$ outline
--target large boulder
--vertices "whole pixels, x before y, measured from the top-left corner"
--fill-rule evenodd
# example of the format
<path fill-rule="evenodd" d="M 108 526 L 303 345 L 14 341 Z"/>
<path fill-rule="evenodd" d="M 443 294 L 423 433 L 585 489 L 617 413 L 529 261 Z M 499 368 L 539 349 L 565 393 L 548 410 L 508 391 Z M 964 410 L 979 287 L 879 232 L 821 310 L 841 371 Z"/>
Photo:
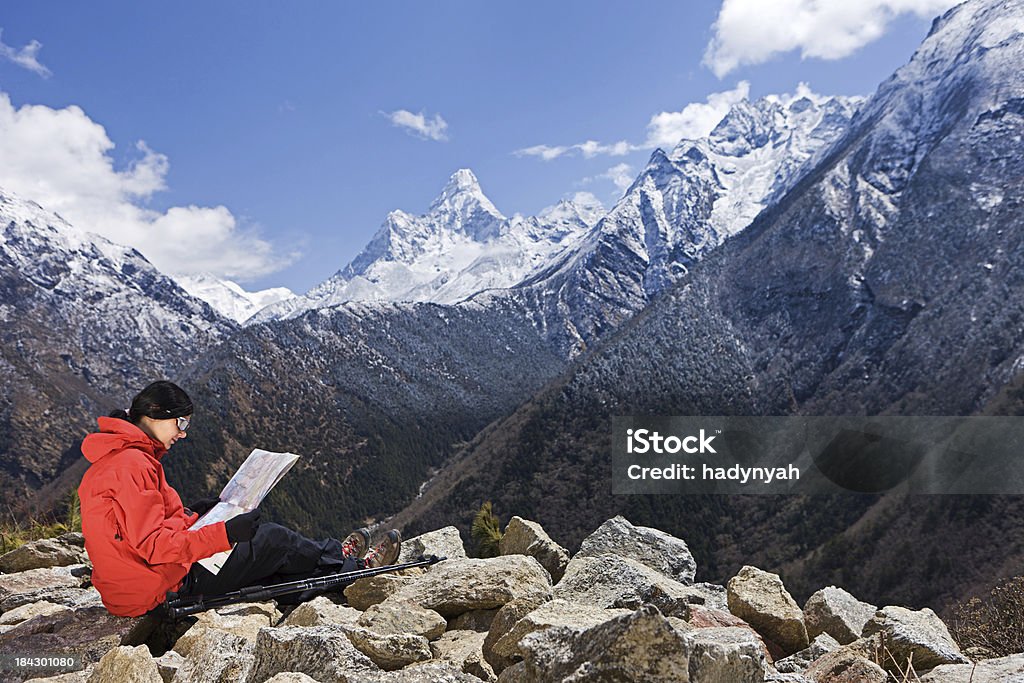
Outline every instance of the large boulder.
<path fill-rule="evenodd" d="M 90 679 L 90 683 L 164 683 L 157 666 L 147 647 L 143 645 L 133 647 L 129 646 L 118 646 L 107 652 L 100 660 L 94 669 Z"/>
<path fill-rule="evenodd" d="M 931 610 L 927 608 L 918 611 L 896 606 L 889 606 L 880 610 L 865 625 L 862 636 L 867 637 L 877 635 L 881 637 L 882 643 L 891 655 L 886 657 L 882 667 L 894 672 L 906 668 L 908 662 L 912 662 L 915 671 L 927 670 L 943 664 L 966 664 L 971 662 L 959 649 L 942 620 Z"/>
<path fill-rule="evenodd" d="M 954 664 L 940 665 L 919 679 L 921 683 L 1016 683 L 1024 680 L 1024 653 L 993 659 L 983 660 L 973 664 Z"/>
<path fill-rule="evenodd" d="M 573 558 L 595 557 L 609 554 L 632 559 L 684 584 L 692 584 L 696 571 L 696 564 L 685 542 L 658 529 L 635 526 L 621 516 L 616 516 L 603 524 L 582 542 L 581 547 Z"/>
<path fill-rule="evenodd" d="M 450 560 L 439 563 L 424 575 L 401 587 L 388 601 L 408 601 L 433 610 L 445 617 L 452 617 L 471 610 L 496 608 L 518 598 L 540 597 L 545 599 L 552 594 L 549 573 L 533 558 L 518 555 L 498 558 Z"/>
<path fill-rule="evenodd" d="M 9 594 L 7 598 L 0 600 L 0 613 L 6 613 L 19 607 L 45 601 L 75 609 L 93 606 L 98 607 L 102 606 L 101 596 L 94 587 L 82 588 L 71 586 L 48 586 L 22 593 Z"/>
<path fill-rule="evenodd" d="M 84 547 L 84 538 L 81 533 L 71 532 L 55 538 L 43 539 L 27 543 L 0 556 L 0 573 L 11 574 L 39 568 L 48 568 L 75 565 L 91 565 Z"/>
<path fill-rule="evenodd" d="M 689 678 L 695 683 L 760 683 L 764 676 L 765 661 L 761 641 L 748 629 L 733 627 L 695 629 L 686 636 L 690 645 L 689 666 Z"/>
<path fill-rule="evenodd" d="M 364 627 L 378 634 L 414 634 L 425 638 L 429 641 L 438 639 L 445 631 L 447 626 L 446 620 L 434 610 L 424 608 L 414 603 L 392 600 L 371 607 L 361 614 L 357 621 L 358 626 Z"/>
<path fill-rule="evenodd" d="M 214 629 L 206 629 L 192 644 L 187 658 L 178 665 L 172 683 L 235 683 L 246 680 L 254 661 L 254 642 L 236 634 Z"/>
<path fill-rule="evenodd" d="M 562 599 L 555 599 L 541 605 L 518 620 L 510 631 L 496 641 L 491 647 L 492 655 L 506 662 L 514 662 L 523 658 L 519 648 L 520 641 L 528 634 L 553 628 L 567 628 L 582 631 L 620 616 L 630 614 L 633 610 L 621 609 L 607 609 L 568 602 Z"/>
<path fill-rule="evenodd" d="M 464 672 L 475 676 L 484 681 L 496 681 L 496 675 L 492 668 L 483 657 L 482 648 L 486 633 L 474 631 L 449 630 L 437 640 L 431 643 L 431 649 L 434 659 L 451 663 Z"/>
<path fill-rule="evenodd" d="M 833 652 L 827 653 L 812 663 L 804 673 L 807 678 L 816 683 L 888 683 L 889 677 L 885 670 L 873 662 L 847 648 L 841 648 Z"/>
<path fill-rule="evenodd" d="M 554 542 L 538 523 L 514 516 L 509 522 L 499 543 L 499 555 L 521 554 L 534 557 L 550 574 L 553 582 L 559 582 L 569 561 L 569 554 L 563 547 Z"/>
<path fill-rule="evenodd" d="M 781 579 L 777 574 L 766 572 L 751 566 L 744 566 L 737 575 L 728 581 L 727 590 L 728 607 L 731 612 L 748 623 L 760 634 L 780 647 L 782 656 L 787 656 L 808 647 L 809 641 L 802 611 L 785 588 Z"/>
<path fill-rule="evenodd" d="M 350 607 L 362 611 L 385 600 L 413 581 L 411 577 L 401 576 L 390 574 L 383 574 L 359 579 L 345 588 L 343 592 Z"/>
<path fill-rule="evenodd" d="M 205 631 L 213 629 L 233 634 L 254 643 L 261 628 L 272 625 L 271 616 L 264 612 L 243 610 L 235 613 L 222 613 L 218 610 L 210 610 L 198 614 L 196 623 L 177 640 L 172 649 L 185 657 L 189 656 L 194 645 L 204 637 Z"/>
<path fill-rule="evenodd" d="M 423 636 L 404 633 L 380 634 L 364 628 L 349 627 L 345 629 L 352 644 L 384 671 L 393 671 L 414 663 L 428 661 L 433 657 L 429 643 Z"/>
<path fill-rule="evenodd" d="M 494 652 L 494 645 L 509 632 L 517 622 L 549 599 L 551 597 L 533 596 L 523 599 L 513 600 L 499 609 L 495 615 L 483 644 L 482 648 L 485 659 L 491 666 L 496 673 L 500 673 L 506 668 L 513 664 L 514 660 L 499 655 Z"/>
<path fill-rule="evenodd" d="M 552 628 L 530 634 L 521 641 L 520 647 L 524 657 L 523 661 L 503 671 L 498 682 L 540 683 L 569 680 L 578 681 L 643 681 L 647 683 L 688 683 L 690 644 L 684 636 L 676 631 L 655 607 L 648 605 L 636 611 L 613 619 L 583 631 L 565 627 Z"/>
<path fill-rule="evenodd" d="M 158 670 L 164 682 L 165 683 L 171 683 L 178 670 L 185 663 L 185 658 L 173 650 L 170 650 L 155 659 Z"/>
<path fill-rule="evenodd" d="M 806 602 L 803 611 L 809 639 L 813 639 L 822 633 L 827 633 L 842 645 L 850 643 L 860 637 L 864 626 L 874 615 L 877 607 L 861 601 L 843 589 L 832 585 L 815 592 Z"/>
<path fill-rule="evenodd" d="M 326 625 L 346 625 L 355 626 L 362 612 L 350 607 L 335 604 L 325 596 L 319 596 L 310 601 L 299 605 L 281 622 L 280 626 L 301 626 L 306 627 Z"/>
<path fill-rule="evenodd" d="M 72 608 L 64 605 L 55 604 L 48 601 L 39 601 L 39 602 L 24 604 L 0 615 L 0 625 L 7 626 L 14 626 L 37 616 L 47 616 L 60 613 L 67 613 L 72 611 Z"/>
<path fill-rule="evenodd" d="M 400 553 L 397 563 L 400 564 L 417 560 L 422 556 L 433 555 L 450 559 L 466 559 L 467 555 L 458 529 L 452 525 L 441 529 L 429 532 L 413 538 L 402 541 Z"/>
<path fill-rule="evenodd" d="M 29 656 L 75 656 L 84 667 L 97 663 L 108 651 L 120 645 L 139 645 L 145 642 L 155 625 L 155 620 L 150 617 L 139 617 L 129 618 L 112 616 L 102 605 L 35 617 L 23 622 L 0 636 L 0 652 L 15 652 Z"/>
<path fill-rule="evenodd" d="M 821 633 L 810 643 L 809 647 L 774 663 L 776 670 L 782 673 L 800 673 L 806 670 L 811 663 L 828 653 L 838 650 L 841 646 L 837 640 L 827 633 Z"/>
<path fill-rule="evenodd" d="M 12 573 L 0 574 L 0 605 L 3 611 L 7 611 L 27 601 L 23 601 L 16 604 L 10 604 L 13 597 L 39 593 L 43 591 L 67 588 L 81 588 L 84 582 L 84 577 L 88 576 L 88 568 L 82 564 L 67 566 L 38 568 Z"/>
<path fill-rule="evenodd" d="M 266 683 L 317 683 L 317 681 L 306 674 L 297 672 L 285 672 L 276 674 L 272 678 L 267 679 Z"/>
<path fill-rule="evenodd" d="M 569 562 L 562 580 L 554 587 L 553 596 L 567 601 L 602 608 L 618 607 L 635 610 L 644 604 L 654 604 L 662 613 L 687 618 L 690 604 L 702 604 L 705 600 L 703 594 L 633 559 L 611 555 L 589 556 L 582 557 L 578 555 Z"/>
<path fill-rule="evenodd" d="M 275 674 L 285 672 L 302 672 L 322 683 L 347 683 L 367 680 L 367 675 L 380 670 L 367 656 L 355 648 L 342 626 L 319 626 L 315 627 L 287 627 L 262 629 L 257 638 L 254 650 L 254 662 L 247 678 L 248 683 L 261 683 Z"/>
<path fill-rule="evenodd" d="M 359 683 L 480 683 L 480 679 L 472 675 L 460 671 L 453 663 L 440 661 L 431 661 L 410 665 L 398 671 L 380 672 L 368 675 L 359 679 Z"/>

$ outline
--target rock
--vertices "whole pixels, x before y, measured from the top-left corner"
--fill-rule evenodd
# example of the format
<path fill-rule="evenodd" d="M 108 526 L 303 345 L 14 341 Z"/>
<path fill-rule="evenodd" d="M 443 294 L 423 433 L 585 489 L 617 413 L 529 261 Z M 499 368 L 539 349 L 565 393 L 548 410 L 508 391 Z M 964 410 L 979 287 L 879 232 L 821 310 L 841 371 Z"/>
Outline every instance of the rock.
<path fill-rule="evenodd" d="M 364 628 L 346 628 L 349 639 L 354 646 L 383 670 L 392 671 L 413 663 L 431 660 L 432 655 L 429 643 L 423 636 L 403 633 L 379 634 Z"/>
<path fill-rule="evenodd" d="M 730 612 L 699 605 L 691 605 L 690 610 L 690 615 L 687 623 L 691 630 L 705 628 L 717 628 L 728 627 L 746 629 L 757 639 L 768 664 L 774 662 L 774 656 L 763 637 L 746 622 Z M 778 646 L 773 647 L 778 653 Z"/>
<path fill-rule="evenodd" d="M 178 670 L 185 662 L 185 658 L 173 650 L 170 650 L 155 660 L 158 670 L 164 683 L 171 683 Z"/>
<path fill-rule="evenodd" d="M 764 661 L 763 646 L 759 639 L 748 629 L 733 627 L 713 627 L 693 630 L 687 638 L 690 645 L 689 666 L 689 679 L 694 682 L 749 683 L 760 683 L 764 676 Z"/>
<path fill-rule="evenodd" d="M 563 599 L 555 599 L 541 605 L 518 620 L 510 631 L 496 641 L 491 649 L 495 656 L 509 662 L 516 661 L 523 658 L 519 648 L 519 642 L 528 634 L 553 628 L 566 628 L 582 631 L 620 616 L 631 614 L 632 610 L 622 609 L 606 609 L 568 602 Z"/>
<path fill-rule="evenodd" d="M 234 634 L 254 643 L 261 628 L 271 626 L 271 619 L 265 612 L 247 612 L 223 614 L 218 611 L 210 610 L 196 615 L 198 621 L 176 641 L 172 649 L 183 656 L 188 657 L 194 644 L 204 637 L 205 631 L 211 629 Z"/>
<path fill-rule="evenodd" d="M 94 665 L 78 671 L 62 673 L 43 678 L 37 678 L 29 679 L 34 683 L 87 683 L 92 673 Z"/>
<path fill-rule="evenodd" d="M 429 641 L 439 638 L 446 631 L 447 623 L 436 611 L 424 608 L 414 603 L 391 600 L 368 608 L 359 618 L 357 624 L 381 635 L 394 634 L 412 634 L 424 637 Z"/>
<path fill-rule="evenodd" d="M 485 610 L 472 610 L 459 615 L 448 621 L 447 630 L 451 631 L 456 630 L 465 630 L 476 631 L 485 633 L 489 631 L 494 618 L 500 608 Z"/>
<path fill-rule="evenodd" d="M 360 679 L 358 683 L 479 683 L 479 679 L 474 676 L 462 672 L 450 662 L 430 662 L 410 665 L 398 671 L 376 673 Z"/>
<path fill-rule="evenodd" d="M 496 681 L 496 675 L 492 668 L 483 657 L 482 648 L 487 633 L 464 630 L 449 630 L 436 641 L 431 644 L 431 651 L 434 659 L 452 663 L 462 671 L 485 681 Z"/>
<path fill-rule="evenodd" d="M 500 673 L 506 668 L 513 664 L 513 660 L 498 655 L 493 652 L 494 645 L 506 634 L 511 630 L 518 621 L 549 599 L 541 596 L 534 596 L 526 599 L 513 600 L 502 607 L 496 613 L 483 645 L 483 652 L 485 659 L 496 673 Z"/>
<path fill-rule="evenodd" d="M 730 580 L 727 587 L 728 606 L 731 613 L 747 621 L 758 633 L 782 647 L 782 653 L 785 657 L 809 646 L 809 641 L 802 611 L 792 597 L 786 590 L 779 576 L 750 566 L 744 566 L 737 575 Z"/>
<path fill-rule="evenodd" d="M 728 611 L 727 592 L 726 587 L 717 584 L 705 583 L 695 583 L 691 587 L 705 597 L 704 606 L 716 610 Z"/>
<path fill-rule="evenodd" d="M 157 665 L 146 646 L 140 645 L 135 647 L 125 646 L 118 646 L 107 652 L 100 660 L 89 679 L 90 683 L 163 683 L 163 679 L 160 674 Z"/>
<path fill-rule="evenodd" d="M 241 603 L 220 607 L 215 610 L 220 616 L 234 616 L 265 615 L 271 624 L 278 622 L 281 618 L 282 614 L 273 600 L 268 602 L 254 603 Z"/>
<path fill-rule="evenodd" d="M 0 601 L 0 612 L 5 613 L 24 605 L 45 601 L 73 608 L 78 608 L 90 606 L 102 606 L 101 598 L 97 590 L 92 587 L 86 588 L 54 586 L 41 588 L 25 593 L 16 593 Z"/>
<path fill-rule="evenodd" d="M 558 582 L 564 573 L 569 557 L 568 552 L 549 537 L 540 524 L 514 516 L 509 522 L 499 543 L 499 552 L 502 556 L 517 554 L 532 556 L 546 569 L 551 576 L 553 582 Z"/>
<path fill-rule="evenodd" d="M 56 604 L 46 601 L 25 604 L 11 610 L 0 615 L 0 625 L 16 625 L 21 623 L 36 616 L 45 616 L 72 611 L 70 607 Z"/>
<path fill-rule="evenodd" d="M 304 673 L 292 672 L 285 672 L 283 673 L 279 673 L 268 679 L 267 679 L 266 683 L 317 683 L 317 681 Z"/>
<path fill-rule="evenodd" d="M 921 683 L 1016 683 L 1024 681 L 1024 653 L 999 658 L 980 661 L 975 664 L 948 664 L 939 666 L 920 678 Z"/>
<path fill-rule="evenodd" d="M 335 604 L 325 596 L 318 596 L 312 600 L 299 605 L 281 622 L 280 626 L 301 626 L 305 627 L 335 624 L 354 626 L 356 625 L 361 612 L 353 608 Z"/>
<path fill-rule="evenodd" d="M 551 595 L 550 576 L 534 558 L 514 555 L 500 558 L 449 560 L 437 564 L 426 574 L 415 579 L 390 597 L 387 601 L 410 601 L 428 609 L 433 609 L 445 617 L 452 617 L 471 610 L 497 608 L 515 599 L 537 597 L 545 599 Z"/>
<path fill-rule="evenodd" d="M 83 581 L 82 577 L 73 573 L 75 569 L 84 570 L 85 565 L 73 565 L 75 566 L 39 568 L 7 574 L 0 574 L 0 605 L 13 596 L 37 592 L 41 590 L 59 588 L 81 588 Z"/>
<path fill-rule="evenodd" d="M 603 608 L 620 607 L 630 609 L 636 609 L 645 604 L 653 604 L 664 614 L 687 618 L 689 614 L 689 605 L 695 601 L 703 602 L 704 598 L 691 587 L 678 582 L 632 559 L 610 555 L 580 557 L 576 555 L 568 564 L 565 574 L 553 591 L 554 597 L 577 603 Z"/>
<path fill-rule="evenodd" d="M 150 617 L 118 617 L 111 615 L 103 606 L 93 606 L 70 611 L 32 617 L 0 636 L 0 652 L 15 652 L 26 655 L 52 656 L 69 655 L 78 657 L 84 666 L 95 664 L 110 650 L 120 645 L 138 645 L 143 643 L 153 629 L 156 621 Z"/>
<path fill-rule="evenodd" d="M 801 674 L 793 673 L 781 673 L 769 670 L 765 674 L 764 683 L 813 683 L 812 681 Z"/>
<path fill-rule="evenodd" d="M 343 683 L 366 680 L 367 675 L 379 670 L 373 662 L 353 645 L 342 626 L 318 626 L 314 627 L 286 627 L 261 629 L 254 648 L 255 661 L 247 679 L 248 683 L 260 683 L 275 674 L 285 672 L 302 672 L 322 683 Z"/>
<path fill-rule="evenodd" d="M 254 643 L 239 635 L 215 629 L 206 629 L 193 643 L 188 656 L 180 665 L 174 675 L 173 683 L 235 683 L 246 680 L 254 663 Z"/>
<path fill-rule="evenodd" d="M 825 654 L 838 650 L 841 646 L 837 640 L 827 633 L 821 633 L 810 643 L 809 647 L 774 663 L 776 670 L 782 673 L 800 673 L 806 670 L 811 663 Z"/>
<path fill-rule="evenodd" d="M 859 600 L 843 589 L 833 586 L 829 586 L 814 593 L 806 602 L 803 610 L 808 636 L 811 640 L 822 633 L 827 633 L 842 645 L 848 644 L 860 637 L 864 626 L 868 620 L 872 618 L 877 608 Z"/>
<path fill-rule="evenodd" d="M 402 541 L 398 564 L 419 560 L 420 556 L 431 555 L 453 559 L 466 559 L 467 555 L 461 537 L 457 528 L 452 526 L 429 532 L 413 538 Z"/>
<path fill-rule="evenodd" d="M 582 542 L 580 550 L 573 558 L 595 557 L 608 554 L 632 559 L 683 584 L 692 584 L 696 571 L 696 564 L 685 542 L 657 529 L 635 526 L 621 516 L 616 516 L 603 524 Z"/>
<path fill-rule="evenodd" d="M 412 578 L 390 574 L 383 574 L 357 580 L 343 590 L 350 607 L 362 611 L 373 605 L 381 603 L 413 580 Z"/>
<path fill-rule="evenodd" d="M 810 665 L 803 675 L 816 683 L 885 683 L 889 680 L 888 675 L 883 669 L 873 662 L 856 654 L 847 648 L 841 648 L 833 652 L 825 654 Z"/>
<path fill-rule="evenodd" d="M 523 663 L 505 670 L 498 680 L 537 683 L 552 681 L 643 681 L 647 683 L 685 683 L 690 680 L 688 672 L 691 644 L 671 626 L 655 607 L 648 605 L 636 611 L 607 621 L 584 631 L 563 627 L 552 628 L 527 635 L 519 644 L 524 657 Z"/>
<path fill-rule="evenodd" d="M 882 667 L 894 672 L 907 665 L 908 660 L 912 661 L 915 671 L 927 670 L 943 664 L 965 664 L 970 663 L 953 640 L 945 625 L 933 611 L 927 608 L 917 611 L 896 606 L 889 606 L 880 610 L 865 625 L 862 636 L 869 637 L 877 633 L 882 639 L 882 643 L 896 661 L 887 656 Z"/>
<path fill-rule="evenodd" d="M 43 539 L 27 543 L 5 554 L 0 557 L 0 573 L 11 574 L 39 568 L 48 568 L 72 565 L 91 565 L 84 547 L 84 538 L 81 533 L 73 532 L 54 538 Z"/>

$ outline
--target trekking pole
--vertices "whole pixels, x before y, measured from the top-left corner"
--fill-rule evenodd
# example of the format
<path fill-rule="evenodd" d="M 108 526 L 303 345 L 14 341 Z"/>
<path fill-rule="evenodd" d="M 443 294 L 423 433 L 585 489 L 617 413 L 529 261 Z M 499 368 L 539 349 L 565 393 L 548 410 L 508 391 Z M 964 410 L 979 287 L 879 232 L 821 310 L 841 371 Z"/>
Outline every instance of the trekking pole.
<path fill-rule="evenodd" d="M 410 568 L 430 566 L 448 558 L 431 555 L 421 557 L 417 560 L 401 564 L 370 568 L 299 580 L 267 586 L 257 585 L 246 587 L 217 596 L 193 595 L 181 595 L 173 591 L 166 593 L 165 612 L 172 620 L 211 609 L 241 602 L 258 602 L 302 591 L 318 589 L 326 589 L 350 584 L 360 579 Z"/>

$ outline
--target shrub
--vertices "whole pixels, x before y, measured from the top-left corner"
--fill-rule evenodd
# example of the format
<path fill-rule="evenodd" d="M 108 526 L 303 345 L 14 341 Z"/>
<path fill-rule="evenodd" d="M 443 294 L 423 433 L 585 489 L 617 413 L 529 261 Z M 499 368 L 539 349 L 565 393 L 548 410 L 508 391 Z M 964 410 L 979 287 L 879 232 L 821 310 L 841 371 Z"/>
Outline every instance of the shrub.
<path fill-rule="evenodd" d="M 1000 657 L 1024 651 L 1024 575 L 1002 581 L 993 588 L 986 598 L 973 597 L 955 609 L 951 632 L 962 649 L 973 648 L 984 651 L 987 656 Z"/>
<path fill-rule="evenodd" d="M 474 517 L 471 529 L 471 535 L 477 546 L 478 555 L 484 558 L 495 557 L 499 555 L 498 546 L 503 534 L 501 530 L 500 521 L 497 516 L 493 514 L 491 501 L 487 501 L 481 507 Z"/>

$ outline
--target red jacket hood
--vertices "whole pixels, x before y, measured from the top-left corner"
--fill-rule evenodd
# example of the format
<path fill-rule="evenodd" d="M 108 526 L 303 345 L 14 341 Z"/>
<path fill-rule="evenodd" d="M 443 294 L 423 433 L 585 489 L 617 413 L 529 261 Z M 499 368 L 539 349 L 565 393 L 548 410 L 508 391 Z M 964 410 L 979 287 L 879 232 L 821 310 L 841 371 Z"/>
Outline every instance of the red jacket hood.
<path fill-rule="evenodd" d="M 151 437 L 134 424 L 124 419 L 107 417 L 99 417 L 97 420 L 100 432 L 87 435 L 82 442 L 81 450 L 86 459 L 93 463 L 110 454 L 129 448 L 135 448 L 144 452 L 159 460 L 167 451 L 164 445 Z"/>

